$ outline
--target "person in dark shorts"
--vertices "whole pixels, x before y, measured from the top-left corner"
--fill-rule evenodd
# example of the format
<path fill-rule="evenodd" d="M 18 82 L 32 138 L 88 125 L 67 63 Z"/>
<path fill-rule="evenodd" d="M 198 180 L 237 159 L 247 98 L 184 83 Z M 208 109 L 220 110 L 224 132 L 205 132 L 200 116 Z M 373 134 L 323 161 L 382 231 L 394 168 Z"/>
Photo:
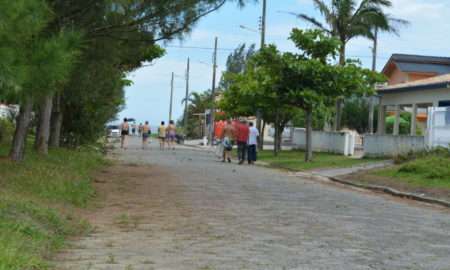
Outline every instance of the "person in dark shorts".
<path fill-rule="evenodd" d="M 121 125 L 121 147 L 122 149 L 126 149 L 126 141 L 128 134 L 129 136 L 129 131 L 130 127 L 127 118 L 124 118 L 123 123 Z"/>
<path fill-rule="evenodd" d="M 238 153 L 239 165 L 243 164 L 246 160 L 247 150 L 247 146 L 249 135 L 249 128 L 245 120 L 241 119 L 237 124 L 236 129 L 236 139 L 238 147 Z"/>
<path fill-rule="evenodd" d="M 158 137 L 160 144 L 160 150 L 164 150 L 165 146 L 166 136 L 167 135 L 166 132 L 165 122 L 163 121 L 162 120 L 161 124 L 158 129 Z"/>
<path fill-rule="evenodd" d="M 170 120 L 169 124 L 166 131 L 167 133 L 167 141 L 169 149 L 175 150 L 176 132 L 176 127 L 173 120 Z"/>
<path fill-rule="evenodd" d="M 235 132 L 231 120 L 228 120 L 224 128 L 222 136 L 223 150 L 223 160 L 221 161 L 226 162 L 227 160 L 230 164 L 231 163 L 233 144 L 234 138 L 234 134 Z"/>
<path fill-rule="evenodd" d="M 247 156 L 248 160 L 248 164 L 252 165 L 253 164 L 256 162 L 257 158 L 257 145 L 259 134 L 259 132 L 257 128 L 255 127 L 254 126 L 253 122 L 249 122 L 249 128 L 248 147 L 248 154 Z"/>
<path fill-rule="evenodd" d="M 142 135 L 142 149 L 146 149 L 148 145 L 148 139 L 150 135 L 150 127 L 148 121 L 146 121 L 144 125 L 142 127 L 140 131 Z"/>

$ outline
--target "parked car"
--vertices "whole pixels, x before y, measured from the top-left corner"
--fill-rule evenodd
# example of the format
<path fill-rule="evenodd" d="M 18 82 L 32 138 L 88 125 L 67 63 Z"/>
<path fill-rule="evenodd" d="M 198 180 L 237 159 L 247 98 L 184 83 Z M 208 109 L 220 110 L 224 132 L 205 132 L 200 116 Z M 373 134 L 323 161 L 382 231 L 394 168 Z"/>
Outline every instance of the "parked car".
<path fill-rule="evenodd" d="M 110 137 L 120 137 L 121 133 L 120 135 L 120 127 L 117 125 L 108 125 L 107 128 L 107 136 Z"/>

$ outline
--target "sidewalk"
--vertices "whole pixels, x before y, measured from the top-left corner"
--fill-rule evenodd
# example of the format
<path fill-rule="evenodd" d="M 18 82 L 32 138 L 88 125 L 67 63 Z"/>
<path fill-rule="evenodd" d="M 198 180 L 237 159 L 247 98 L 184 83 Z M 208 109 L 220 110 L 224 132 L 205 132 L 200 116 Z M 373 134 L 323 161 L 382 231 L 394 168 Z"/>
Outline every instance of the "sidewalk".
<path fill-rule="evenodd" d="M 366 164 L 356 165 L 351 167 L 343 168 L 321 169 L 317 169 L 309 171 L 310 174 L 317 175 L 327 177 L 336 177 L 350 174 L 362 171 L 384 168 L 394 164 L 392 160 L 384 160 L 384 161 L 368 163 Z"/>
<path fill-rule="evenodd" d="M 385 193 L 394 196 L 418 201 L 450 208 L 450 202 L 448 201 L 429 196 L 425 196 L 425 194 L 419 194 L 401 191 L 388 186 L 375 185 L 360 183 L 353 181 L 346 180 L 346 176 L 360 172 L 369 171 L 375 169 L 381 169 L 393 165 L 393 161 L 389 160 L 376 162 L 364 164 L 346 168 L 330 169 L 318 169 L 309 171 L 292 173 L 296 177 L 307 178 L 313 180 L 325 182 L 334 182 L 348 186 L 370 190 L 376 192 Z"/>

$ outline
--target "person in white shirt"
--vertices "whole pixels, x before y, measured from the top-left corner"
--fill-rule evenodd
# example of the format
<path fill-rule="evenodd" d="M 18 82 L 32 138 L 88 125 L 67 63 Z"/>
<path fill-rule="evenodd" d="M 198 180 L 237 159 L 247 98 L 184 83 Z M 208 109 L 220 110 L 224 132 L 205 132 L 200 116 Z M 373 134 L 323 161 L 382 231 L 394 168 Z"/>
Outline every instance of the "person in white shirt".
<path fill-rule="evenodd" d="M 249 125 L 249 129 L 248 148 L 248 156 L 247 154 L 248 160 L 248 164 L 254 164 L 254 163 L 257 159 L 257 151 L 256 151 L 258 139 L 259 135 L 260 135 L 258 129 L 255 127 L 254 126 L 252 122 L 250 122 Z"/>

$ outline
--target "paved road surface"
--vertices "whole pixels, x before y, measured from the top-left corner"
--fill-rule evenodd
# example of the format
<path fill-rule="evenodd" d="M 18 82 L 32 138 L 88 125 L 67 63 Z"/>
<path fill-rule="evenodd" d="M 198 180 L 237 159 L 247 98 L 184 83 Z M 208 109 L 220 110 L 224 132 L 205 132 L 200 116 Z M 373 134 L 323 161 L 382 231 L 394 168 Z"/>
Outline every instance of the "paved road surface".
<path fill-rule="evenodd" d="M 146 151 L 139 150 L 134 140 L 127 151 L 116 150 L 114 156 L 131 165 L 119 165 L 105 171 L 99 176 L 99 193 L 104 201 L 101 208 L 86 215 L 97 228 L 93 234 L 74 243 L 73 247 L 57 258 L 57 269 L 114 269 L 130 270 L 171 269 L 175 270 L 264 269 L 270 270 L 297 269 L 340 269 L 344 270 L 361 269 L 387 269 L 391 270 L 410 269 L 450 269 L 450 213 L 444 210 L 373 194 L 290 177 L 283 173 L 263 168 L 225 164 L 216 161 L 212 154 L 194 149 L 179 149 L 175 151 L 160 152 L 155 146 Z"/>

